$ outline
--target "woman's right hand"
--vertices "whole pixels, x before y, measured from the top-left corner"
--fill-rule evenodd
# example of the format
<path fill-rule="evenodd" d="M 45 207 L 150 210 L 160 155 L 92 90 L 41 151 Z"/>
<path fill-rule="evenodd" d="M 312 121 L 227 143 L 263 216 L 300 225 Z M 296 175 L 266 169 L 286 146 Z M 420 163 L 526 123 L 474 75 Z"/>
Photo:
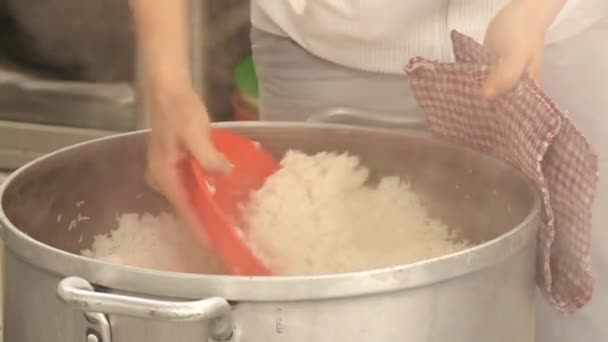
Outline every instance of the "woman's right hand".
<path fill-rule="evenodd" d="M 151 131 L 148 146 L 146 179 L 150 186 L 166 197 L 184 219 L 191 219 L 188 214 L 188 200 L 186 191 L 182 182 L 182 176 L 180 167 L 185 159 L 190 156 L 196 159 L 202 167 L 210 172 L 223 173 L 229 172 L 230 164 L 224 156 L 216 150 L 210 138 L 210 121 L 205 105 L 196 93 L 190 86 L 172 85 L 167 85 L 157 88 L 149 87 L 149 104 Z"/>
<path fill-rule="evenodd" d="M 143 67 L 143 87 L 150 117 L 151 132 L 148 144 L 146 179 L 151 186 L 167 198 L 179 215 L 193 224 L 186 191 L 182 182 L 180 166 L 185 159 L 192 155 L 208 172 L 229 172 L 230 164 L 214 147 L 210 139 L 210 122 L 206 107 L 192 87 L 188 23 L 190 6 L 188 0 L 153 1 L 145 0 L 130 0 L 137 40 L 138 61 Z"/>

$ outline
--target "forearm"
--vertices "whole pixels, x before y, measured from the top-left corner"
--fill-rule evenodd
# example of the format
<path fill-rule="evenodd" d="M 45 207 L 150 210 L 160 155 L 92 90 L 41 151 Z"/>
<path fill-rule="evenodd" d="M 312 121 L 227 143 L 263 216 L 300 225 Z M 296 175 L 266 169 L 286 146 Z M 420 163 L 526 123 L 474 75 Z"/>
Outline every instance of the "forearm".
<path fill-rule="evenodd" d="M 530 14 L 530 18 L 533 22 L 533 24 L 539 25 L 539 29 L 545 30 L 549 28 L 558 15 L 565 4 L 567 0 L 511 0 L 514 2 L 519 2 L 526 7 L 529 14 Z"/>
<path fill-rule="evenodd" d="M 189 0 L 130 0 L 134 22 L 139 62 L 143 64 L 143 70 L 147 85 L 167 84 L 172 87 L 191 86 L 189 43 L 188 14 Z"/>

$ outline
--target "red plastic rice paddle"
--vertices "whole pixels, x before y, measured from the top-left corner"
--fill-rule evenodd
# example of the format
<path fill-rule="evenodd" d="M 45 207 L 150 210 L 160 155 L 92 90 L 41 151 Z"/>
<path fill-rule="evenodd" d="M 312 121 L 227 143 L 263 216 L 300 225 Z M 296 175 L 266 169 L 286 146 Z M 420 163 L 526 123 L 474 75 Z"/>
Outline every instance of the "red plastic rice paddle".
<path fill-rule="evenodd" d="M 189 188 L 190 196 L 200 224 L 199 228 L 204 231 L 213 250 L 221 259 L 233 275 L 251 275 L 255 276 L 268 275 L 272 273 L 256 256 L 246 244 L 238 227 L 239 221 L 239 213 L 238 204 L 247 200 L 250 193 L 263 185 L 266 178 L 275 172 L 280 166 L 271 154 L 264 150 L 255 142 L 245 137 L 227 130 L 215 129 L 212 133 L 212 140 L 217 149 L 232 163 L 233 168 L 230 174 L 223 176 L 208 174 L 194 158 L 189 161 L 190 174 L 192 178 Z"/>

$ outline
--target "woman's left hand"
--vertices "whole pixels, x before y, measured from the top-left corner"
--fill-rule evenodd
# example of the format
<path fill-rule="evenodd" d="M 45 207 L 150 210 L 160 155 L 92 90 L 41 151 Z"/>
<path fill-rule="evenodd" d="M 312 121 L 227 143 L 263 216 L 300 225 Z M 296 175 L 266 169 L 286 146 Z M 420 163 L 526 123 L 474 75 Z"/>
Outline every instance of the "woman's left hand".
<path fill-rule="evenodd" d="M 497 65 L 483 85 L 483 93 L 486 98 L 494 98 L 512 89 L 521 78 L 524 73 L 528 73 L 532 79 L 539 81 L 544 43 L 545 32 L 561 9 L 565 0 L 513 0 L 502 9 L 489 24 L 485 36 L 484 45 L 499 57 Z"/>

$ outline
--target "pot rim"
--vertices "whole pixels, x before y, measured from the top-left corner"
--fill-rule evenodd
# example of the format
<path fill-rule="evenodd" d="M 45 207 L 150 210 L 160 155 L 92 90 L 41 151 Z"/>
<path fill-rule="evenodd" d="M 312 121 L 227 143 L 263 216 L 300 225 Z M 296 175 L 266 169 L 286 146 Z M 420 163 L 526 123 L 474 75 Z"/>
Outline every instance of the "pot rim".
<path fill-rule="evenodd" d="M 141 294 L 187 298 L 203 298 L 211 296 L 221 296 L 232 301 L 285 301 L 316 300 L 360 296 L 418 287 L 463 276 L 482 270 L 510 257 L 530 244 L 535 243 L 540 222 L 540 197 L 537 191 L 533 191 L 533 205 L 529 213 L 520 223 L 504 234 L 469 249 L 409 264 L 358 272 L 312 276 L 281 276 L 263 277 L 220 275 L 209 275 L 167 272 L 115 264 L 70 253 L 45 244 L 29 236 L 13 225 L 0 206 L 0 233 L 8 252 L 34 266 L 61 276 L 79 276 L 96 285 L 108 288 Z M 405 132 L 379 128 L 359 127 L 341 124 L 276 122 L 213 123 L 218 128 L 253 127 L 271 127 L 275 128 L 301 126 L 324 128 L 346 128 L 350 131 L 380 131 L 384 134 L 401 135 Z M 127 136 L 145 134 L 150 131 L 146 129 L 94 139 L 66 147 L 31 161 L 14 172 L 0 185 L 0 205 L 3 201 L 5 191 L 12 181 L 34 164 L 39 163 L 56 155 L 86 145 Z M 486 154 L 462 147 L 485 158 L 493 159 L 500 163 L 508 164 Z M 528 183 L 531 189 L 535 189 L 530 180 L 518 171 L 520 177 Z M 425 135 L 424 139 L 430 139 L 436 142 L 440 139 Z"/>

